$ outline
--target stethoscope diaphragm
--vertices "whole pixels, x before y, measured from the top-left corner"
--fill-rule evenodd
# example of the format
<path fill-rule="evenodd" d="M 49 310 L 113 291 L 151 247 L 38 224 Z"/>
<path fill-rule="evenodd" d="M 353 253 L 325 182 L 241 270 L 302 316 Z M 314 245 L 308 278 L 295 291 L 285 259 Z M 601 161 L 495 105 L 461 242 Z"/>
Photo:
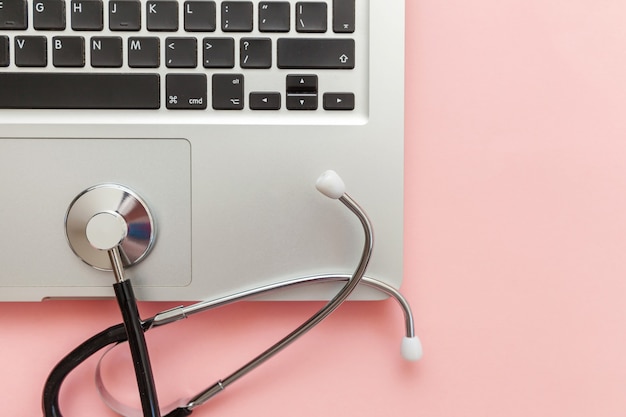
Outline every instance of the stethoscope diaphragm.
<path fill-rule="evenodd" d="M 106 251 L 94 246 L 93 235 L 97 233 L 98 225 L 102 220 L 114 220 L 117 229 L 121 228 L 126 230 L 119 230 L 120 234 L 119 248 L 126 268 L 141 261 L 149 252 L 154 244 L 156 231 L 153 217 L 147 205 L 135 192 L 124 186 L 116 184 L 101 184 L 89 188 L 81 193 L 73 200 L 68 209 L 65 220 L 66 235 L 70 246 L 76 255 L 86 263 L 98 270 L 111 271 L 111 263 Z"/>

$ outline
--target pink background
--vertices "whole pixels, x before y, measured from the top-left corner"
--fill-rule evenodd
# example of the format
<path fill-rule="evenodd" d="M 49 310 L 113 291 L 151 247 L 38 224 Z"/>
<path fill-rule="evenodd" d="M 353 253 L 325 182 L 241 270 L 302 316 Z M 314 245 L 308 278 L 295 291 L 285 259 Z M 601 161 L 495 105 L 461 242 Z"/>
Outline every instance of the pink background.
<path fill-rule="evenodd" d="M 626 412 L 626 260 L 626 3 L 620 0 L 407 0 L 406 155 L 406 248 L 404 292 L 414 307 L 418 332 L 425 346 L 424 360 L 406 365 L 397 352 L 403 329 L 400 312 L 392 302 L 349 304 L 308 336 L 197 411 L 195 416 L 410 416 L 553 417 L 624 416 Z M 173 330 L 160 329 L 149 336 L 163 403 L 177 395 L 184 396 L 225 375 L 317 308 L 318 304 L 245 303 L 186 321 Z M 97 330 L 119 321 L 114 301 L 0 304 L 0 393 L 3 416 L 39 416 L 41 389 L 48 372 L 62 355 Z M 70 378 L 61 400 L 68 416 L 111 416 L 96 396 L 91 379 L 94 363 L 89 363 Z M 168 305 L 141 304 L 144 317 Z M 124 385 L 125 375 L 107 375 Z"/>

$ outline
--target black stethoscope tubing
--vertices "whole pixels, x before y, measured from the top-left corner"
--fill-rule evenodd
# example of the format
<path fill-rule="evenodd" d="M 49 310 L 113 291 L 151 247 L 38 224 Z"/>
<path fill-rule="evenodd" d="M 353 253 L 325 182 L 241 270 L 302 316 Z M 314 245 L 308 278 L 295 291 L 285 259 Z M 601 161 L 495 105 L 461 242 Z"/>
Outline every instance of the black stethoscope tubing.
<path fill-rule="evenodd" d="M 59 405 L 59 395 L 61 387 L 65 379 L 74 369 L 103 348 L 111 344 L 120 343 L 127 340 L 126 330 L 123 323 L 121 323 L 110 327 L 93 336 L 78 346 L 64 357 L 53 369 L 50 373 L 45 383 L 42 398 L 42 406 L 45 417 L 63 417 Z M 144 332 L 150 328 L 151 324 L 151 320 L 141 322 L 141 327 Z"/>
<path fill-rule="evenodd" d="M 144 333 L 143 324 L 138 311 L 136 300 L 130 280 L 124 280 L 113 285 L 116 296 L 123 319 L 125 333 L 127 337 L 133 363 L 143 414 L 144 417 L 161 417 L 157 394 L 150 360 Z"/>

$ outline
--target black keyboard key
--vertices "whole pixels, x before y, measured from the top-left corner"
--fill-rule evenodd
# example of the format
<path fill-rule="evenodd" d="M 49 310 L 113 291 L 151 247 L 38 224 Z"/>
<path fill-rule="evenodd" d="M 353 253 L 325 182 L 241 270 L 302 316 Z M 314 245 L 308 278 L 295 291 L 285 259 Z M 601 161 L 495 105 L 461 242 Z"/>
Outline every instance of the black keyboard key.
<path fill-rule="evenodd" d="M 278 65 L 279 68 L 303 69 L 353 69 L 355 66 L 355 43 L 353 39 L 291 38 L 280 38 L 277 43 Z"/>
<path fill-rule="evenodd" d="M 287 94 L 286 105 L 288 110 L 316 110 L 318 107 L 318 79 L 317 75 L 287 75 L 286 80 L 286 90 Z"/>
<path fill-rule="evenodd" d="M 206 109 L 207 105 L 207 79 L 205 74 L 168 74 L 166 77 L 166 107 L 169 109 Z"/>
<path fill-rule="evenodd" d="M 272 43 L 270 38 L 241 38 L 240 43 L 240 64 L 241 68 L 249 68 L 266 69 L 271 67 L 272 63 Z"/>
<path fill-rule="evenodd" d="M 316 110 L 318 107 L 318 98 L 317 94 L 287 94 L 286 105 L 288 110 Z"/>
<path fill-rule="evenodd" d="M 336 33 L 353 33 L 355 30 L 355 0 L 333 0 L 333 31 Z"/>
<path fill-rule="evenodd" d="M 232 1 L 224 1 L 222 4 L 222 12 L 221 16 L 222 20 L 222 30 L 226 32 L 251 32 L 253 28 L 253 6 L 252 2 Z"/>
<path fill-rule="evenodd" d="M 244 108 L 244 78 L 242 74 L 214 74 L 212 78 L 212 108 L 218 110 L 240 110 Z"/>
<path fill-rule="evenodd" d="M 109 28 L 113 31 L 137 31 L 141 29 L 141 4 L 139 0 L 113 0 L 109 2 Z"/>
<path fill-rule="evenodd" d="M 0 73 L 0 108 L 8 108 L 69 109 L 157 109 L 160 105 L 160 82 L 159 75 L 153 74 L 67 73 Z"/>
<path fill-rule="evenodd" d="M 184 25 L 185 31 L 196 32 L 212 32 L 216 30 L 216 5 L 214 1 L 186 1 L 184 4 Z"/>
<path fill-rule="evenodd" d="M 327 31 L 327 7 L 326 3 L 318 2 L 298 2 L 296 5 L 296 29 L 298 32 L 315 33 L 322 33 Z"/>
<path fill-rule="evenodd" d="M 160 66 L 160 41 L 158 37 L 128 37 L 128 66 L 132 68 L 156 68 Z"/>
<path fill-rule="evenodd" d="M 149 31 L 178 31 L 178 1 L 162 0 L 158 1 L 148 1 L 146 4 L 146 19 L 147 21 L 146 26 Z"/>
<path fill-rule="evenodd" d="M 52 39 L 52 48 L 53 65 L 56 67 L 85 67 L 85 45 L 83 37 L 69 36 L 57 36 Z"/>
<path fill-rule="evenodd" d="M 8 36 L 0 36 L 0 67 L 6 67 L 10 64 L 9 47 L 9 40 Z"/>
<path fill-rule="evenodd" d="M 47 64 L 47 41 L 46 37 L 40 36 L 18 36 L 14 38 L 15 50 L 15 64 L 20 67 L 45 67 Z"/>
<path fill-rule="evenodd" d="M 264 32 L 289 32 L 290 28 L 290 3 L 283 1 L 277 2 L 271 1 L 259 2 L 259 13 L 258 21 L 259 31 Z"/>
<path fill-rule="evenodd" d="M 102 0 L 72 0 L 70 7 L 71 7 L 71 25 L 73 30 L 86 30 L 101 31 L 103 28 L 103 4 Z"/>
<path fill-rule="evenodd" d="M 318 89 L 318 75 L 304 75 L 292 74 L 286 76 L 286 91 L 289 93 L 294 93 L 298 92 L 303 93 L 317 93 Z"/>
<path fill-rule="evenodd" d="M 206 68 L 233 68 L 235 64 L 234 45 L 234 38 L 203 38 L 203 66 Z"/>
<path fill-rule="evenodd" d="M 64 30 L 66 25 L 65 18 L 65 0 L 35 0 L 33 3 L 33 25 L 36 30 Z"/>
<path fill-rule="evenodd" d="M 171 37 L 166 39 L 165 48 L 165 63 L 168 68 L 195 68 L 197 65 L 197 45 L 196 38 L 175 38 Z"/>
<path fill-rule="evenodd" d="M 122 37 L 93 37 L 91 40 L 91 67 L 106 67 L 117 68 L 121 67 L 123 62 L 122 43 Z"/>
<path fill-rule="evenodd" d="M 0 0 L 2 6 L 0 9 L 0 29 L 13 30 L 23 30 L 27 28 L 28 19 L 27 2 L 26 0 Z"/>
<path fill-rule="evenodd" d="M 251 92 L 249 95 L 249 105 L 250 109 L 255 110 L 279 110 L 281 107 L 281 94 L 277 92 Z"/>
<path fill-rule="evenodd" d="M 323 106 L 325 110 L 354 110 L 355 106 L 355 97 L 353 93 L 325 93 L 323 96 Z"/>

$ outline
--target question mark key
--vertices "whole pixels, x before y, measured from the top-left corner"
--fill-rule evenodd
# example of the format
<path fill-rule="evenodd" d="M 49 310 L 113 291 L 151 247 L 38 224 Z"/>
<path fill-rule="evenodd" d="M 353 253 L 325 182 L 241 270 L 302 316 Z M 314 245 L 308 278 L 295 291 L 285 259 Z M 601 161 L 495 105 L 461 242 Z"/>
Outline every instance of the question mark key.
<path fill-rule="evenodd" d="M 263 69 L 271 68 L 272 64 L 272 43 L 270 38 L 240 38 L 240 66 L 243 68 L 265 68 Z"/>

